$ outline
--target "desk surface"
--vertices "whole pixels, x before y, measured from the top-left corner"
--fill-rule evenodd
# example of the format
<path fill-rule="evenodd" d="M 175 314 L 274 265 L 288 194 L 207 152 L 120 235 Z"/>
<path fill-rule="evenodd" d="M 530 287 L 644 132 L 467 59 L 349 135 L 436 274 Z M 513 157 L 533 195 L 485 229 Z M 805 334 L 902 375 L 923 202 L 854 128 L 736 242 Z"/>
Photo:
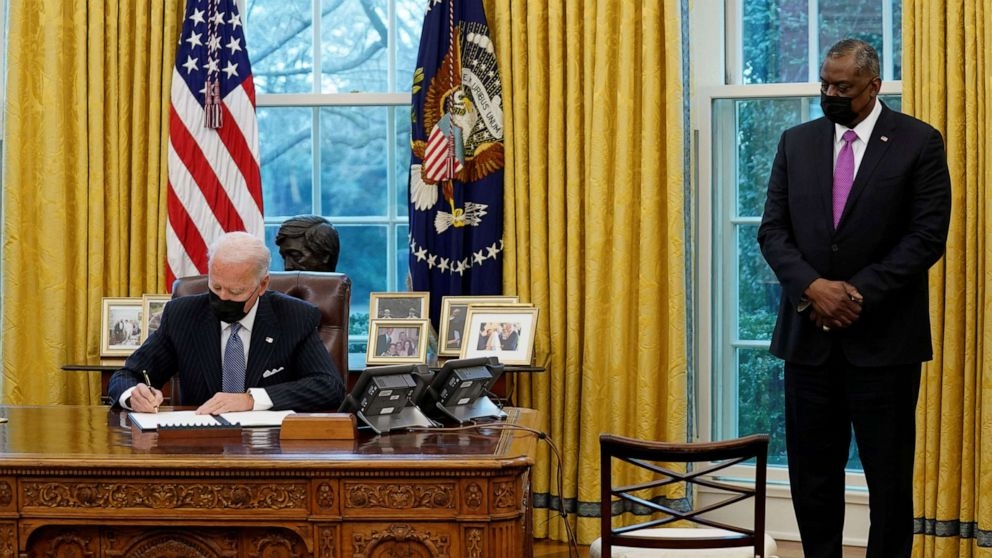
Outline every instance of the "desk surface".
<path fill-rule="evenodd" d="M 160 443 L 156 432 L 140 432 L 129 426 L 126 415 L 104 406 L 0 407 L 0 415 L 9 421 L 0 425 L 0 548 L 18 549 L 13 555 L 73 555 L 77 541 L 85 541 L 93 556 L 140 556 L 181 555 L 189 557 L 235 555 L 354 557 L 390 555 L 518 557 L 531 555 L 528 479 L 536 445 L 537 412 L 524 409 L 507 409 L 508 419 L 470 430 L 409 431 L 379 436 L 361 433 L 355 441 L 279 441 L 279 428 L 244 428 L 240 443 L 213 439 L 193 439 Z"/>
<path fill-rule="evenodd" d="M 326 467 L 336 460 L 346 464 L 359 460 L 394 461 L 401 465 L 414 461 L 445 459 L 471 460 L 481 458 L 486 461 L 525 458 L 533 450 L 527 440 L 535 436 L 523 429 L 536 427 L 536 412 L 528 409 L 509 408 L 507 420 L 484 423 L 469 429 L 445 428 L 417 431 L 396 432 L 377 436 L 361 428 L 356 441 L 279 441 L 279 428 L 243 428 L 241 443 L 191 438 L 187 441 L 159 444 L 157 432 L 141 432 L 131 428 L 125 411 L 102 406 L 0 406 L 0 417 L 8 418 L 8 422 L 0 424 L 0 468 L 22 463 L 48 466 L 62 462 L 69 464 L 106 462 L 117 467 L 152 461 L 164 466 L 175 461 L 174 457 L 164 458 L 159 456 L 187 456 L 215 462 L 218 455 L 227 460 L 257 459 L 269 465 L 277 463 L 312 463 L 316 458 Z"/>

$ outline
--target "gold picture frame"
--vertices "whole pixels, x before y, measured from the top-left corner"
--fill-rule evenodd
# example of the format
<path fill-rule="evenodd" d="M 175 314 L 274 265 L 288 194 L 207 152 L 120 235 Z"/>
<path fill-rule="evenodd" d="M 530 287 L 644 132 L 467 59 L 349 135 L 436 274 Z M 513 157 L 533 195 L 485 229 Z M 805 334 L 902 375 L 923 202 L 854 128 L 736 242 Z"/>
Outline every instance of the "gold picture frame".
<path fill-rule="evenodd" d="M 519 297 L 507 295 L 477 296 L 448 295 L 442 297 L 440 313 L 438 337 L 438 356 L 459 356 L 461 349 L 461 343 L 465 336 L 465 326 L 468 308 L 473 305 L 482 305 L 493 306 L 519 303 Z"/>
<path fill-rule="evenodd" d="M 142 297 L 104 297 L 102 301 L 101 324 L 101 357 L 126 357 L 139 347 L 141 342 L 142 307 Z"/>
<path fill-rule="evenodd" d="M 406 364 L 426 364 L 430 322 L 426 319 L 374 319 L 370 322 L 365 365 Z"/>
<path fill-rule="evenodd" d="M 141 337 L 142 344 L 158 327 L 165 304 L 172 298 L 167 294 L 144 294 L 142 297 L 142 314 Z"/>
<path fill-rule="evenodd" d="M 429 292 L 423 291 L 414 291 L 410 292 L 370 292 L 369 316 L 370 320 L 381 319 L 389 320 L 402 319 L 429 319 Z"/>
<path fill-rule="evenodd" d="M 465 340 L 460 350 L 459 359 L 494 356 L 503 364 L 512 365 L 528 365 L 532 363 L 534 342 L 538 316 L 538 308 L 532 305 L 519 304 L 499 306 L 469 306 L 466 319 Z"/>

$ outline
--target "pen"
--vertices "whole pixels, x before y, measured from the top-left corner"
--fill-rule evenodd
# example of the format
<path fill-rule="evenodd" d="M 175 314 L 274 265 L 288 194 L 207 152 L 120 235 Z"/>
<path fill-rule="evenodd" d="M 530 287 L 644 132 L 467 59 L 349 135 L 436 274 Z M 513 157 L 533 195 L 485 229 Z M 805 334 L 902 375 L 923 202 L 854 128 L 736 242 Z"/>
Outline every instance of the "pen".
<path fill-rule="evenodd" d="M 146 385 L 150 388 L 152 388 L 152 385 L 149 377 L 146 370 L 142 370 L 142 374 Z M 158 407 L 156 406 L 154 410 L 155 410 L 156 413 L 158 411 Z"/>

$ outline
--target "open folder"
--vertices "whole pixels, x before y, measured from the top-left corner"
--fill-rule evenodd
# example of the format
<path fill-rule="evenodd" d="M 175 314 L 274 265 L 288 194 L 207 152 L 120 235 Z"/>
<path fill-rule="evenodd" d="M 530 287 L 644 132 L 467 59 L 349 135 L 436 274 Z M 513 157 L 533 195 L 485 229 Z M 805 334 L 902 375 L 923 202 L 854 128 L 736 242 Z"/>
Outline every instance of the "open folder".
<path fill-rule="evenodd" d="M 142 430 L 155 430 L 161 427 L 179 428 L 192 427 L 219 427 L 226 426 L 263 427 L 280 426 L 287 415 L 292 414 L 293 410 L 279 411 L 253 411 L 231 412 L 217 415 L 197 414 L 191 411 L 174 411 L 154 413 L 148 413 L 132 412 L 128 413 L 131 423 Z"/>

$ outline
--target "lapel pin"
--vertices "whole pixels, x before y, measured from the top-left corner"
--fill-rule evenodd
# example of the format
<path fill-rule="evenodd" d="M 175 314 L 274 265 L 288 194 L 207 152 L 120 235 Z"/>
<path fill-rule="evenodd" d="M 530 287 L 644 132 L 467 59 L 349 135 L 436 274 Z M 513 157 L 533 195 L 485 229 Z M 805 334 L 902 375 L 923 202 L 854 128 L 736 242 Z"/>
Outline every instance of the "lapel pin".
<path fill-rule="evenodd" d="M 266 337 L 265 340 L 268 343 L 273 343 L 273 338 L 271 337 Z"/>
<path fill-rule="evenodd" d="M 888 137 L 886 136 L 880 136 L 880 140 L 883 142 L 887 142 L 888 141 Z"/>

